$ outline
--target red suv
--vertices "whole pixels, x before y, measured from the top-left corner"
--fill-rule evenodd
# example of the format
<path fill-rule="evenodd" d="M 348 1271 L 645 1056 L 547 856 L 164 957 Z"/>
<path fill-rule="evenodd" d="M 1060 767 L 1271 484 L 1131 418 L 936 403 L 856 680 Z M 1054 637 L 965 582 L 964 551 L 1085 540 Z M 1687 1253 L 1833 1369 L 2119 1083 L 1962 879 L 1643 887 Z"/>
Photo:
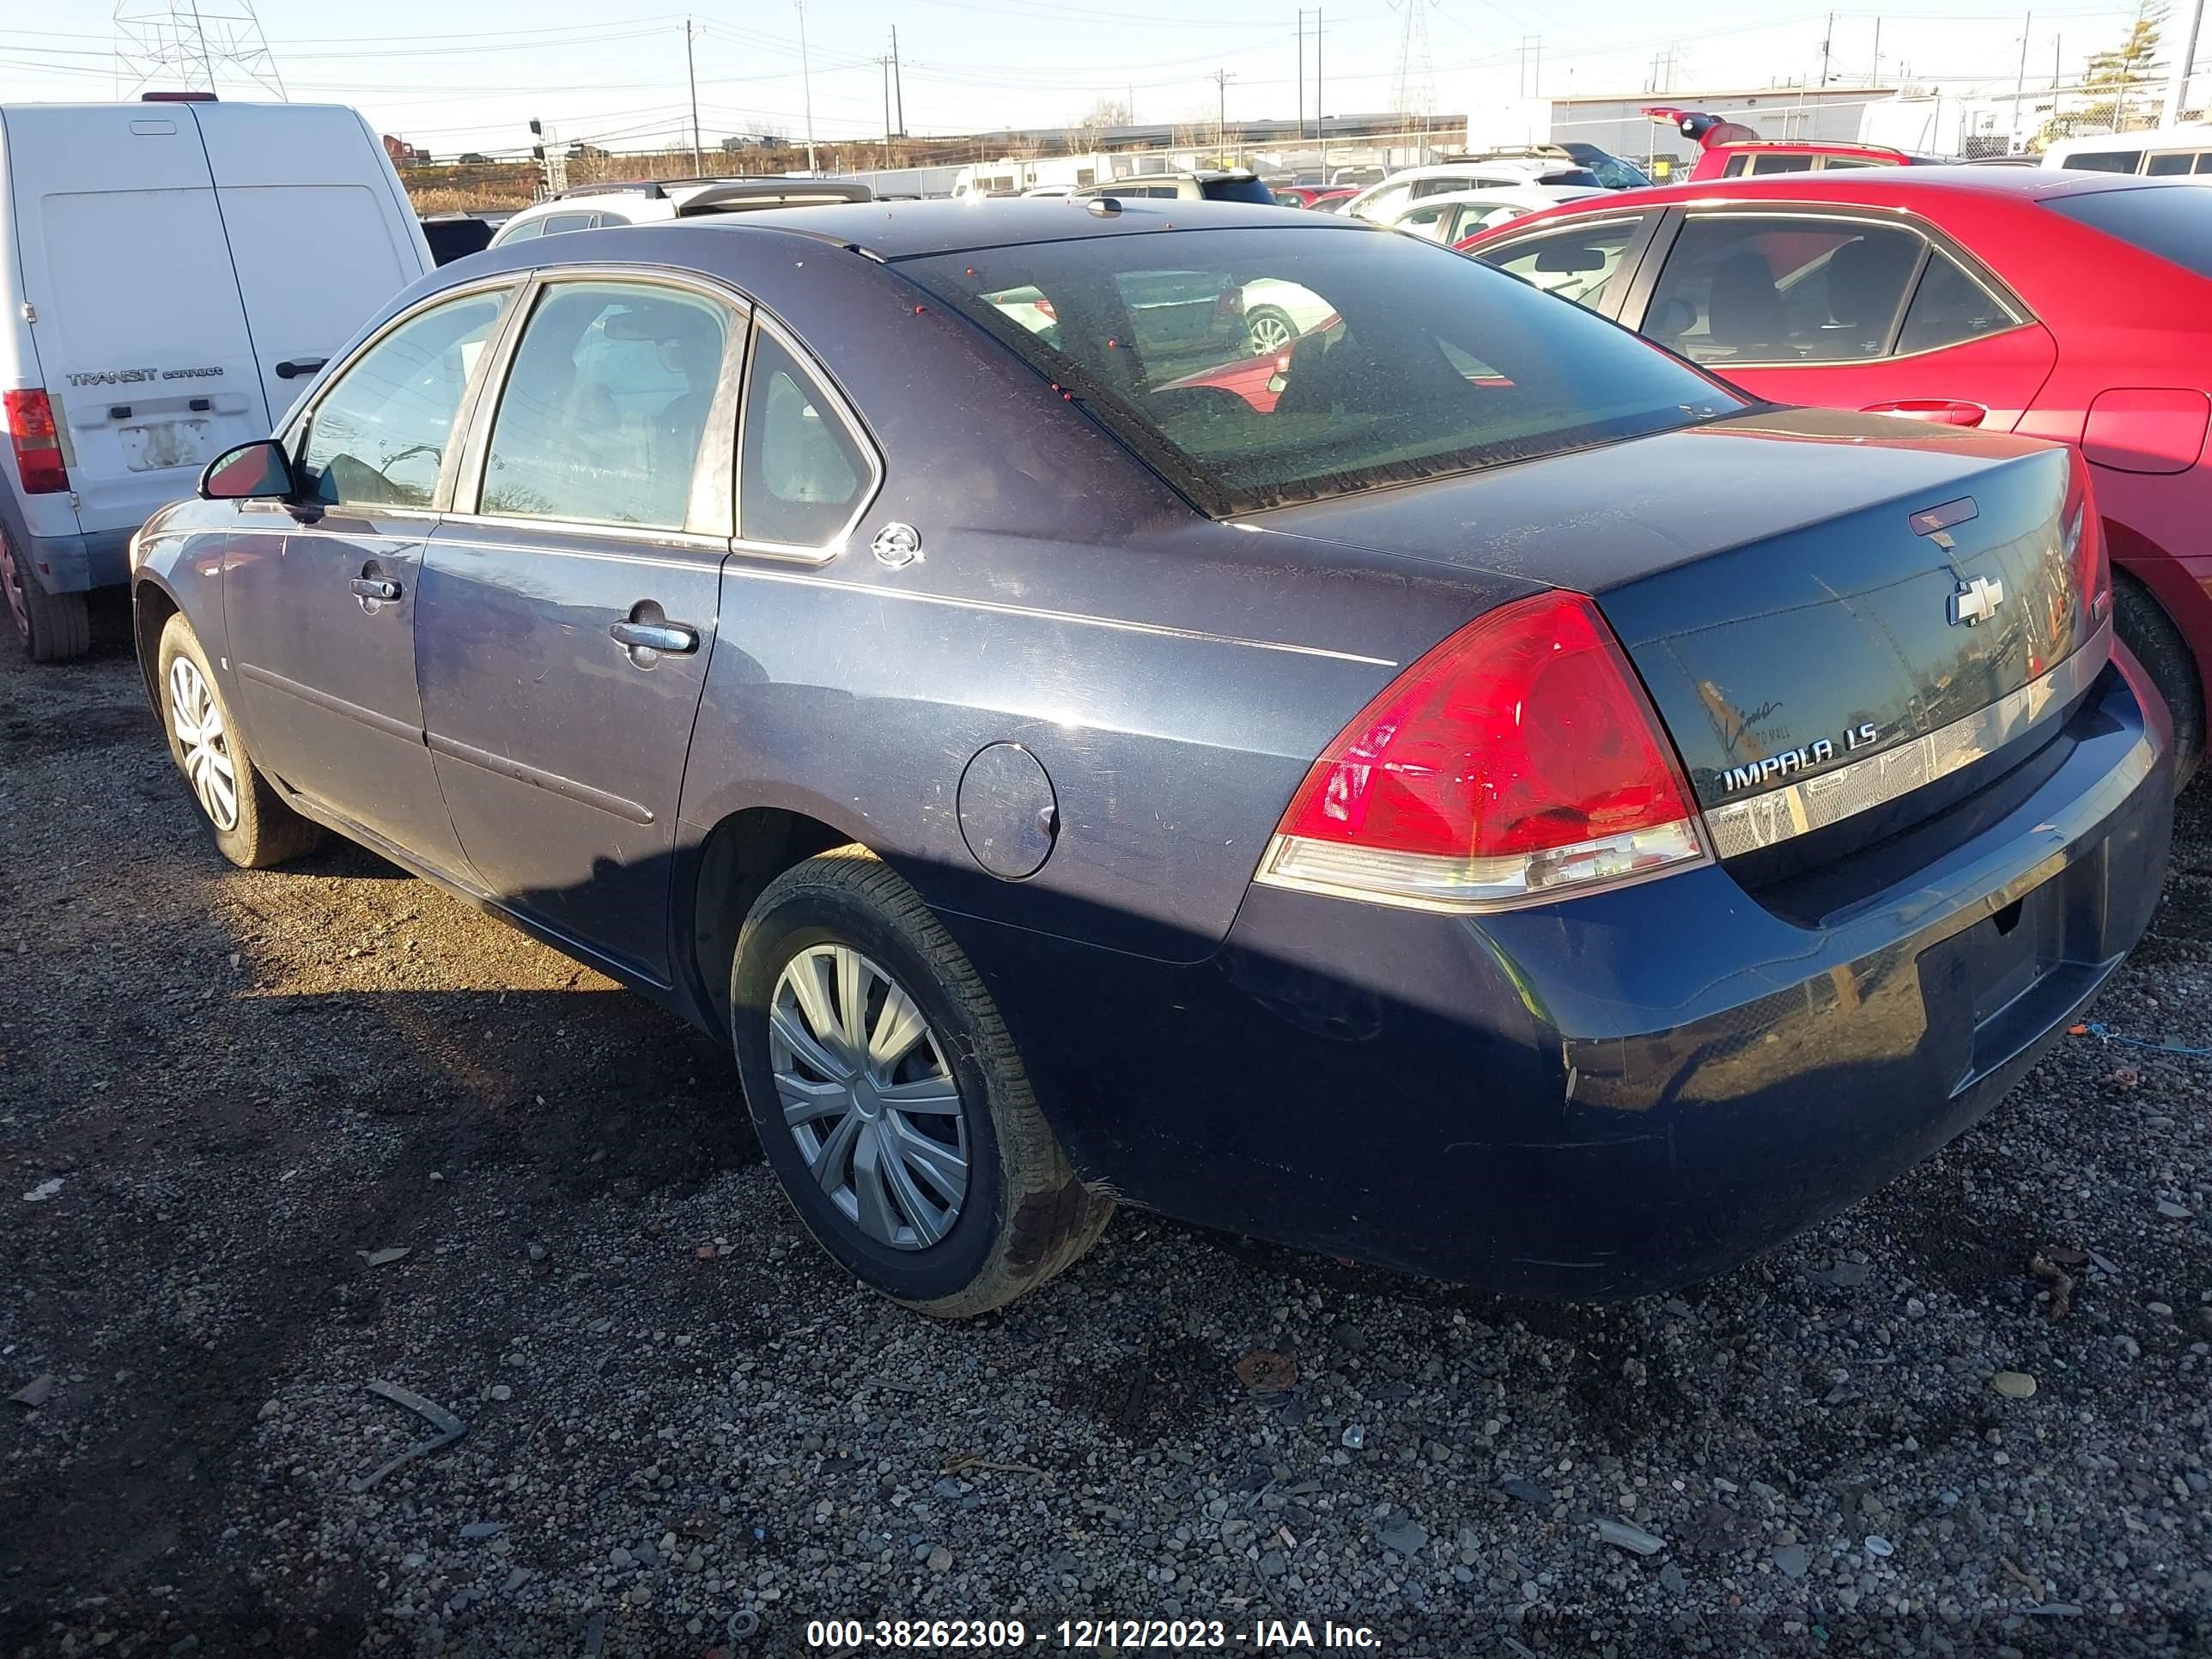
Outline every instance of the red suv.
<path fill-rule="evenodd" d="M 1467 239 L 1461 249 L 1628 326 L 1756 395 L 1780 404 L 1838 406 L 2059 440 L 2077 447 L 2087 459 L 2118 577 L 2118 630 L 2167 696 L 2185 776 L 2204 744 L 2204 687 L 2212 660 L 2212 192 L 2201 185 L 2040 168 L 1887 168 L 1722 180 L 1691 196 L 1679 188 L 1619 193 L 1548 210 Z"/>

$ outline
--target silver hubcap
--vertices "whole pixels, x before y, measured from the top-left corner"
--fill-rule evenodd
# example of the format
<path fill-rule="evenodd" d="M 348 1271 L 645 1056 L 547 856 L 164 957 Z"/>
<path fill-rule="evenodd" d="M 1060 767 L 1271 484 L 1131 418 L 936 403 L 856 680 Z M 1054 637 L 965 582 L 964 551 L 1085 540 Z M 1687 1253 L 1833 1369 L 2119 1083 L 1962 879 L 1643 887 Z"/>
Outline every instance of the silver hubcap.
<path fill-rule="evenodd" d="M 769 1012 L 770 1060 L 782 1114 L 810 1172 L 833 1204 L 869 1239 L 895 1248 L 917 1251 L 939 1242 L 956 1222 L 969 1185 L 969 1141 L 960 1097 L 939 1042 L 914 1000 L 878 966 L 848 946 L 824 944 L 806 947 L 786 965 L 777 980 Z"/>
<path fill-rule="evenodd" d="M 1270 315 L 1264 315 L 1251 320 L 1247 328 L 1253 355 L 1263 355 L 1279 349 L 1292 338 L 1294 331 L 1284 319 Z"/>
<path fill-rule="evenodd" d="M 4 589 L 8 607 L 14 624 L 20 635 L 27 640 L 30 633 L 27 599 L 23 585 L 27 578 L 18 566 L 12 541 L 4 527 L 0 527 L 0 589 Z"/>
<path fill-rule="evenodd" d="M 230 831 L 238 824 L 237 779 L 222 720 L 210 690 L 192 660 L 181 655 L 173 661 L 168 675 L 171 724 L 184 771 L 207 816 L 219 830 Z"/>

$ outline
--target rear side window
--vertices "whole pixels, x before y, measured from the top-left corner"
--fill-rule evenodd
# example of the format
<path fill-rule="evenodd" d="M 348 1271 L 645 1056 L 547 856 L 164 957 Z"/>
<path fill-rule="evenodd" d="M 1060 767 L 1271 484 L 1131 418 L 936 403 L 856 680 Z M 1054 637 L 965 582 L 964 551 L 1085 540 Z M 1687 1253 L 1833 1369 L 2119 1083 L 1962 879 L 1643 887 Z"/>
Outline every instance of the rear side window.
<path fill-rule="evenodd" d="M 1774 217 L 1729 215 L 1691 219 L 1678 235 L 1653 293 L 1643 331 L 1695 362 L 1714 364 L 1863 362 L 1884 355 L 1925 244 L 1918 235 L 1900 228 L 1799 216 Z"/>
<path fill-rule="evenodd" d="M 479 511 L 487 515 L 681 529 L 687 521 L 698 454 L 732 328 L 727 313 L 708 301 L 658 286 L 578 283 L 549 288 L 527 324 L 507 375 L 489 441 Z"/>
<path fill-rule="evenodd" d="M 1814 157 L 1808 155 L 1798 154 L 1770 154 L 1759 155 L 1753 159 L 1754 164 L 1751 169 L 1754 176 L 1808 171 L 1813 169 Z"/>
<path fill-rule="evenodd" d="M 501 293 L 471 295 L 434 308 L 398 326 L 344 367 L 310 412 L 301 439 L 297 465 L 309 496 L 329 506 L 429 507 L 464 391 L 507 296 Z"/>
<path fill-rule="evenodd" d="M 2142 152 L 2129 150 L 2119 151 L 2078 152 L 2066 159 L 2062 165 L 2064 169 L 2131 174 L 2136 172 L 2142 158 Z"/>
<path fill-rule="evenodd" d="M 2166 153 L 2150 155 L 2142 171 L 2146 176 L 2157 177 L 2186 175 L 2191 172 L 2192 163 L 2197 158 L 2191 153 Z"/>
<path fill-rule="evenodd" d="M 2020 320 L 2007 306 L 1975 281 L 1957 262 L 1939 250 L 1933 252 L 1905 316 L 1896 349 L 1899 354 L 1933 350 L 2014 327 Z"/>
<path fill-rule="evenodd" d="M 2194 185 L 2109 189 L 2046 199 L 2045 206 L 2069 218 L 2203 276 L 2212 276 L 2212 191 Z"/>
<path fill-rule="evenodd" d="M 1745 155 L 1738 155 L 1729 157 L 1723 170 L 1723 176 L 1730 178 L 1742 176 L 1747 172 L 1752 157 Z"/>
<path fill-rule="evenodd" d="M 1291 221 L 1282 228 L 1215 231 L 1178 237 L 1129 236 L 1024 246 L 901 262 L 906 275 L 979 323 L 1207 511 L 1221 515 L 1474 470 L 1691 425 L 1741 410 L 1740 398 L 1623 331 L 1415 237 L 1353 234 Z M 1010 312 L 1006 295 L 1040 294 L 1056 319 L 1049 338 Z M 1255 332 L 1260 316 L 1290 321 L 1288 343 Z"/>
<path fill-rule="evenodd" d="M 758 331 L 745 397 L 740 455 L 739 535 L 747 541 L 811 549 L 828 547 L 844 532 L 871 483 L 871 467 L 860 445 L 815 379 L 773 334 Z"/>
<path fill-rule="evenodd" d="M 551 215 L 542 221 L 543 234 L 548 235 L 583 230 L 592 228 L 594 216 L 586 213 Z"/>
<path fill-rule="evenodd" d="M 1638 228 L 1638 221 L 1628 220 L 1570 228 L 1515 242 L 1497 252 L 1481 251 L 1478 256 L 1530 285 L 1589 309 L 1601 309 L 1622 270 L 1625 253 Z"/>

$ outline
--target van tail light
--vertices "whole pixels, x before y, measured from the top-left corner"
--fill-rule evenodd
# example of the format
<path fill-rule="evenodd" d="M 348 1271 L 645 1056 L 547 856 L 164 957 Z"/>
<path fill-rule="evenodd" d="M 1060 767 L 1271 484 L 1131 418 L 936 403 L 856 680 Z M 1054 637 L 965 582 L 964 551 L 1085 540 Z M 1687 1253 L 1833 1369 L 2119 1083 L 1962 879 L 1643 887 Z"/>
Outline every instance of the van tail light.
<path fill-rule="evenodd" d="M 1582 595 L 1553 591 L 1509 604 L 1466 626 L 1414 664 L 1359 714 L 1315 763 L 1283 816 L 1255 878 L 1264 884 L 1432 910 L 1484 910 L 1545 900 L 1706 861 L 1710 858 L 1687 785 L 1654 711 L 1595 605 Z"/>
<path fill-rule="evenodd" d="M 2095 507 L 2088 468 L 2080 450 L 2069 449 L 2069 483 L 2061 520 L 2061 541 L 2075 575 L 2075 584 L 2091 629 L 2095 629 L 2112 613 L 2112 580 L 2106 542 Z"/>
<path fill-rule="evenodd" d="M 4 392 L 4 411 L 19 479 L 25 494 L 64 493 L 69 487 L 54 417 L 46 392 L 37 388 Z"/>
<path fill-rule="evenodd" d="M 1879 413 L 1964 428 L 1978 428 L 1989 413 L 1985 406 L 1961 401 L 1938 399 L 1910 399 L 1881 403 L 1868 406 L 1863 412 Z"/>

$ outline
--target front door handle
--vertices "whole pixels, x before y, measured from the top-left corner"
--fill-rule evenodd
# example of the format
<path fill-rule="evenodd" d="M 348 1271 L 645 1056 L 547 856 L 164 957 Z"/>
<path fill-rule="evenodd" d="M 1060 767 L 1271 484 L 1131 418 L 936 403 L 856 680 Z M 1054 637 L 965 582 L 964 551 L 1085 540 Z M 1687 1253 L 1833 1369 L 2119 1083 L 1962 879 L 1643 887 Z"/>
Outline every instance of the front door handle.
<path fill-rule="evenodd" d="M 397 581 L 380 578 L 359 577 L 349 580 L 349 589 L 354 595 L 362 599 L 374 601 L 397 601 L 401 596 L 401 586 Z"/>
<path fill-rule="evenodd" d="M 701 640 L 696 629 L 679 623 L 641 622 L 625 619 L 610 625 L 610 638 L 629 650 L 647 650 L 666 654 L 689 654 L 696 652 Z"/>
<path fill-rule="evenodd" d="M 275 365 L 275 372 L 279 378 L 289 380 L 313 374 L 324 367 L 328 359 L 321 357 L 314 357 L 280 362 Z"/>
<path fill-rule="evenodd" d="M 1865 407 L 1864 412 L 1877 412 L 1936 423 L 1966 428 L 1979 427 L 1988 414 L 1986 406 L 1959 400 L 1930 398 L 1888 401 Z"/>

